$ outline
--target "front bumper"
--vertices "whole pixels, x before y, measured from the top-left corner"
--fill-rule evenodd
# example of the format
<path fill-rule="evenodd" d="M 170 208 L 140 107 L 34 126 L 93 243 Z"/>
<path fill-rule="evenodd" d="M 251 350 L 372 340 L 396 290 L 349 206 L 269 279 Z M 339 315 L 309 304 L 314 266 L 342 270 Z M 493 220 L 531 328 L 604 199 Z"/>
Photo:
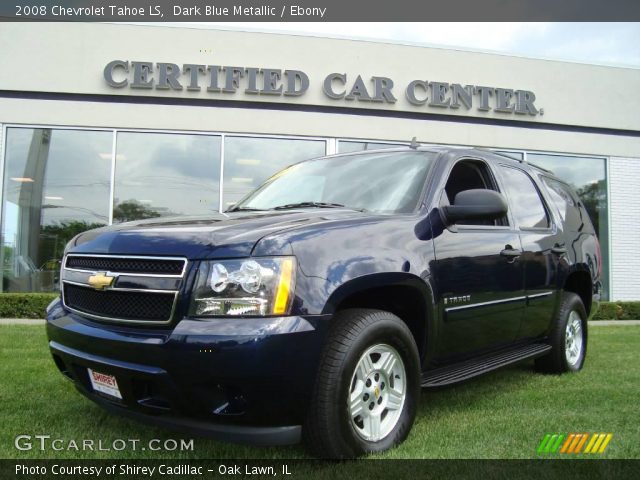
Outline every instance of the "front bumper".
<path fill-rule="evenodd" d="M 111 411 L 163 426 L 230 441 L 268 445 L 296 443 L 300 439 L 301 426 L 309 403 L 330 316 L 258 318 L 229 318 L 204 321 L 184 319 L 170 329 L 148 329 L 99 323 L 67 311 L 58 303 L 49 310 L 47 325 L 50 350 L 59 369 L 84 395 Z M 119 400 L 93 391 L 87 368 L 115 376 L 123 399 Z"/>

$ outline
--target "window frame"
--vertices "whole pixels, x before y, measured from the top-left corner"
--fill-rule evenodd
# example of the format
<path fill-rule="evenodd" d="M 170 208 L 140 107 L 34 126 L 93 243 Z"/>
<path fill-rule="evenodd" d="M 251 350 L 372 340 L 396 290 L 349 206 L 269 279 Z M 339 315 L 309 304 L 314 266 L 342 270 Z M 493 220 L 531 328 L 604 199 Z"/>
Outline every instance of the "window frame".
<path fill-rule="evenodd" d="M 5 208 L 7 200 L 7 192 L 5 188 L 5 182 L 7 163 L 7 145 L 8 133 L 11 129 L 22 130 L 35 130 L 66 131 L 81 131 L 95 133 L 103 133 L 112 135 L 112 148 L 115 135 L 115 129 L 106 127 L 73 127 L 50 124 L 28 124 L 0 123 L 0 186 L 2 189 L 0 193 L 0 226 L 2 226 L 4 232 Z M 110 226 L 112 213 L 111 198 L 113 187 L 112 178 L 114 154 L 112 150 L 112 157 L 110 161 L 108 178 L 110 182 L 108 196 L 109 204 L 106 206 L 107 210 L 106 226 Z M 0 252 L 0 263 L 3 269 L 4 259 L 4 248 Z M 31 289 L 19 293 L 25 293 L 38 292 L 38 290 Z M 45 169 L 43 181 L 43 185 L 46 185 L 47 174 Z M 5 293 L 4 286 L 0 284 L 0 294 Z M 4 239 L 2 239 L 1 245 L 4 245 Z M 42 229 L 42 223 L 39 228 Z"/>
<path fill-rule="evenodd" d="M 212 139 L 218 139 L 222 144 L 223 140 L 223 135 L 214 133 L 202 134 L 192 134 L 187 131 L 173 131 L 169 132 L 159 131 L 144 131 L 142 132 L 129 129 L 115 129 L 113 139 L 111 165 L 110 205 L 109 218 L 109 226 L 114 225 L 114 211 L 116 210 L 115 197 L 118 184 L 118 149 L 121 145 L 122 139 L 119 134 L 145 134 L 163 136 L 173 135 L 177 136 L 208 137 Z M 221 209 L 219 202 L 222 200 L 223 165 L 222 167 L 223 160 L 222 155 L 224 152 L 224 146 L 220 145 L 216 152 L 219 158 L 219 165 L 216 172 L 215 164 L 211 170 L 212 176 L 221 175 L 218 184 L 217 201 L 218 199 L 218 209 L 211 210 L 211 214 L 220 213 Z M 202 215 L 197 213 L 192 215 Z M 161 216 L 156 218 L 163 218 Z"/>

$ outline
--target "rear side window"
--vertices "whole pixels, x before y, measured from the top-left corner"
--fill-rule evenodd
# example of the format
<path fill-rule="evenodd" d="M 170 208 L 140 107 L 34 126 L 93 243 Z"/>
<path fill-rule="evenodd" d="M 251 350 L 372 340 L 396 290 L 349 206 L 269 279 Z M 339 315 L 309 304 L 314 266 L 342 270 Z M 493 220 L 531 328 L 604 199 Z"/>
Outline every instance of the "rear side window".
<path fill-rule="evenodd" d="M 563 223 L 576 229 L 582 222 L 581 216 L 578 203 L 575 197 L 568 186 L 559 181 L 550 178 L 545 176 L 541 176 L 542 179 L 547 188 L 551 199 L 558 209 Z"/>
<path fill-rule="evenodd" d="M 521 228 L 549 228 L 549 219 L 545 208 L 538 191 L 532 179 L 523 171 L 513 168 L 505 166 L 501 166 L 505 182 L 505 187 L 510 200 L 510 207 L 517 222 Z"/>

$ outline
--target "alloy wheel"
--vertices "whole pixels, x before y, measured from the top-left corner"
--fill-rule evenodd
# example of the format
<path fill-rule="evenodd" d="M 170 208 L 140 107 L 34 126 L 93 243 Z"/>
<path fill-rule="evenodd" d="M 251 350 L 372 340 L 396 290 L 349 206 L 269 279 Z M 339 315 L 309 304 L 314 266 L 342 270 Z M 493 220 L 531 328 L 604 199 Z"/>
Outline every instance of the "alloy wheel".
<path fill-rule="evenodd" d="M 570 313 L 565 332 L 565 356 L 568 363 L 572 366 L 577 365 L 582 355 L 583 345 L 583 337 L 582 320 L 579 314 L 575 310 Z"/>
<path fill-rule="evenodd" d="M 350 386 L 348 401 L 348 409 L 352 425 L 359 436 L 366 441 L 376 442 L 386 437 L 395 428 L 401 415 L 406 397 L 406 370 L 400 354 L 392 347 L 386 344 L 377 344 L 367 349 L 360 358 L 353 374 Z"/>

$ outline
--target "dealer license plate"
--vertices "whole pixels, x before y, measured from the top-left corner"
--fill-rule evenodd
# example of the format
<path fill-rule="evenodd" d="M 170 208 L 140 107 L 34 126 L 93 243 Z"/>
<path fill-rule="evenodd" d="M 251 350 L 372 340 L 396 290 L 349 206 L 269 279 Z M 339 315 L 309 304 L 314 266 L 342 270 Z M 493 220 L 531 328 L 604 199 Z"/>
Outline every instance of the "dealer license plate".
<path fill-rule="evenodd" d="M 122 398 L 115 376 L 101 373 L 88 368 L 89 376 L 93 389 L 98 392 L 120 399 Z"/>

